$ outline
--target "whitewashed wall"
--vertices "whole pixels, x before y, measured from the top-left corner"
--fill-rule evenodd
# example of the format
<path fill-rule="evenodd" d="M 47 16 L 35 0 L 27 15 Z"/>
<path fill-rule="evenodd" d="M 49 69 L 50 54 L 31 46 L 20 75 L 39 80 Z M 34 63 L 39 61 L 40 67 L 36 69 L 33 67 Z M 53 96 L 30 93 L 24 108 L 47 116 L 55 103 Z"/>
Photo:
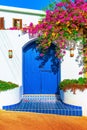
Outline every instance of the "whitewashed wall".
<path fill-rule="evenodd" d="M 0 4 L 0 17 L 4 17 L 4 25 L 6 30 L 0 30 L 0 80 L 10 81 L 19 84 L 21 87 L 22 83 L 22 49 L 23 45 L 29 41 L 29 38 L 28 34 L 22 35 L 22 32 L 19 30 L 9 30 L 10 27 L 13 27 L 13 18 L 20 19 L 22 19 L 22 26 L 26 25 L 24 24 L 29 25 L 31 21 L 32 22 L 35 24 L 37 24 L 40 19 L 42 14 L 45 15 L 45 12 L 37 10 L 27 9 L 13 7 L 5 6 L 1 6 Z M 13 58 L 11 59 L 8 58 L 8 50 L 13 50 Z M 20 38 L 19 36 L 20 34 Z"/>
<path fill-rule="evenodd" d="M 21 86 L 22 84 L 22 46 L 29 41 L 29 37 L 28 34 L 22 35 L 19 37 L 19 34 L 21 34 L 21 31 L 16 31 L 18 30 L 13 31 L 9 30 L 1 30 L 0 33 L 0 80 L 10 81 L 18 84 Z M 8 58 L 8 50 L 13 50 L 13 57 L 12 59 Z"/>
<path fill-rule="evenodd" d="M 35 24 L 37 24 L 40 18 L 40 16 L 36 16 L 28 15 L 25 16 L 24 14 L 20 14 L 12 13 L 13 14 L 6 12 L 8 13 L 4 12 L 0 12 L 0 17 L 3 17 L 4 16 L 5 25 L 5 29 L 10 29 L 8 28 L 13 27 L 13 20 L 12 22 L 13 18 L 22 19 L 23 26 L 22 24 L 23 28 L 24 26 L 24 24 L 29 25 L 31 21 L 32 22 Z M 9 19 L 8 17 L 9 15 Z"/>
<path fill-rule="evenodd" d="M 41 18 L 40 14 L 41 16 L 41 14 L 45 15 L 45 12 L 43 11 L 28 9 L 18 8 L 14 7 L 2 6 L 0 6 L 0 17 L 4 17 L 4 21 L 5 29 L 10 29 L 8 28 L 13 27 L 13 18 L 20 19 L 22 19 L 22 27 L 23 27 L 26 25 L 24 24 L 29 25 L 31 21 L 32 22 L 34 22 L 32 23 L 37 24 L 38 22 Z"/>
<path fill-rule="evenodd" d="M 10 81 L 19 84 L 21 87 L 22 83 L 22 49 L 23 45 L 27 43 L 30 40 L 28 34 L 22 35 L 21 31 L 15 30 L 0 30 L 0 80 Z M 14 18 L 18 18 L 23 20 L 23 25 L 25 24 L 29 25 L 30 22 L 33 22 L 35 24 L 39 23 L 38 22 L 41 18 L 41 16 L 37 15 L 32 15 L 26 14 L 26 12 L 29 13 L 41 14 L 45 14 L 45 13 L 41 11 L 25 9 L 21 9 L 10 7 L 8 7 L 0 6 L 0 17 L 4 17 L 5 21 L 5 28 L 7 29 L 11 27 L 12 27 L 12 19 Z M 75 59 L 77 55 L 77 51 L 76 49 L 74 53 L 75 55 L 74 57 L 70 57 L 69 51 L 67 51 L 66 56 L 65 54 L 64 60 L 61 65 L 61 80 L 68 78 L 78 78 L 79 76 L 78 74 L 81 69 L 81 66 L 79 69 L 77 62 L 75 62 Z M 13 50 L 13 58 L 11 59 L 8 58 L 8 50 Z M 19 13 L 15 13 L 15 11 L 24 12 L 25 12 L 25 14 Z M 11 10 L 14 12 L 6 12 L 6 10 Z M 4 9 L 4 11 L 1 11 L 1 9 Z M 20 38 L 19 36 L 20 33 Z"/>
<path fill-rule="evenodd" d="M 11 30 L 1 30 L 0 33 L 0 80 L 10 81 L 18 84 L 21 86 L 22 84 L 22 47 L 29 41 L 30 41 L 28 34 L 23 35 L 22 36 L 21 31 L 13 30 L 15 31 Z M 79 69 L 77 62 L 76 63 L 75 58 L 77 55 L 77 51 L 74 52 L 75 57 L 70 57 L 69 51 L 67 51 L 66 56 L 65 54 L 64 60 L 61 65 L 61 80 L 68 78 L 78 78 L 79 76 L 78 74 L 81 69 L 80 67 Z M 11 50 L 9 49 L 13 50 L 13 58 L 11 59 L 8 58 L 8 50 Z M 20 38 L 19 36 L 20 33 Z"/>
<path fill-rule="evenodd" d="M 75 61 L 76 58 L 78 54 L 78 52 L 76 48 L 74 51 L 74 57 L 70 57 L 70 51 L 67 50 L 66 54 L 64 58 L 64 60 L 61 65 L 61 80 L 66 79 L 76 79 L 82 76 L 84 75 L 79 75 L 79 73 L 82 69 L 82 65 L 80 68 L 78 62 Z"/>

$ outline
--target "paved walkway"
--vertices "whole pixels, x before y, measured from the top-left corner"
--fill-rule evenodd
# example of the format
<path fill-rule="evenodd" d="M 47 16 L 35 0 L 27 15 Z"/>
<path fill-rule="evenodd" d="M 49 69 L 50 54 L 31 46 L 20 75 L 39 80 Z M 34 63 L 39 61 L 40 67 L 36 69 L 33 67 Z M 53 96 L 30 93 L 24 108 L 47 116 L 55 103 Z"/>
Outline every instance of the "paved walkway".
<path fill-rule="evenodd" d="M 22 113 L 24 112 L 7 112 L 3 111 L 5 112 L 0 111 L 0 130 L 87 130 L 87 117 L 80 117 L 64 116 L 44 114 L 39 114 L 26 112 Z"/>

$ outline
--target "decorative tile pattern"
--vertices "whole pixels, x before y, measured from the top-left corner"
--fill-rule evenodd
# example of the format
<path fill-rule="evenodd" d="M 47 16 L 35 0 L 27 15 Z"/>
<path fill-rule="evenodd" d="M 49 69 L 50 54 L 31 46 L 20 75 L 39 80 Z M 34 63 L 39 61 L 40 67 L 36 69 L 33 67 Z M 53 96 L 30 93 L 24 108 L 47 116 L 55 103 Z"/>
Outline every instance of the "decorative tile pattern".
<path fill-rule="evenodd" d="M 26 96 L 24 95 L 22 100 L 19 104 L 8 106 L 4 106 L 3 109 L 8 110 L 14 111 L 18 111 L 33 112 L 41 113 L 56 114 L 62 115 L 77 116 L 82 116 L 82 108 L 77 106 L 68 105 L 63 103 L 60 101 L 60 97 L 57 95 L 28 95 L 30 96 L 26 95 Z"/>

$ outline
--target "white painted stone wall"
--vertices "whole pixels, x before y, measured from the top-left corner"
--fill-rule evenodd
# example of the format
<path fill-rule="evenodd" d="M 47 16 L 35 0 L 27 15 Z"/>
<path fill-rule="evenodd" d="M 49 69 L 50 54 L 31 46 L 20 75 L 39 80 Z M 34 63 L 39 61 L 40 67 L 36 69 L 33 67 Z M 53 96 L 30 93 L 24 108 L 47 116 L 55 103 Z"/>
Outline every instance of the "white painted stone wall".
<path fill-rule="evenodd" d="M 0 109 L 3 109 L 3 106 L 13 105 L 19 103 L 21 101 L 22 97 L 21 91 L 21 87 L 19 87 L 5 91 L 0 92 Z"/>
<path fill-rule="evenodd" d="M 23 45 L 27 43 L 30 40 L 28 34 L 23 35 L 21 31 L 19 30 L 0 30 L 0 80 L 10 81 L 16 83 L 20 86 L 22 85 L 22 49 Z M 14 18 L 18 18 L 23 20 L 23 24 L 25 24 L 29 25 L 30 22 L 33 22 L 35 24 L 39 23 L 38 22 L 41 18 L 41 16 L 33 15 L 26 14 L 26 12 L 30 13 L 41 14 L 46 14 L 42 11 L 26 9 L 23 9 L 11 7 L 0 6 L 0 17 L 4 17 L 5 19 L 5 28 L 7 29 L 11 27 L 12 27 L 12 19 Z M 76 61 L 75 63 L 75 59 L 77 55 L 77 50 L 75 50 L 74 53 L 75 56 L 74 57 L 70 57 L 69 51 L 67 51 L 66 56 L 65 54 L 64 60 L 61 65 L 61 80 L 68 78 L 78 78 L 79 76 L 78 74 L 81 69 L 81 67 L 78 67 L 78 65 Z M 13 58 L 11 59 L 8 58 L 8 50 L 13 50 Z M 25 12 L 25 14 L 20 13 L 6 12 L 6 10 L 14 11 Z M 1 11 L 1 9 L 4 9 L 4 11 Z M 19 36 L 20 34 L 20 38 Z"/>
<path fill-rule="evenodd" d="M 0 80 L 10 81 L 16 83 L 20 86 L 22 85 L 22 48 L 26 43 L 30 41 L 28 34 L 23 35 L 21 32 L 22 31 L 14 30 L 15 31 L 11 30 L 1 30 L 0 33 Z M 71 52 L 67 51 L 66 56 L 65 54 L 64 60 L 61 65 L 61 80 L 68 78 L 78 78 L 79 76 L 79 74 L 78 74 L 81 69 L 81 66 L 79 69 L 77 62 L 76 63 L 75 58 L 77 55 L 77 51 L 75 51 L 74 56 L 75 57 L 70 57 L 69 53 Z M 8 50 L 11 50 L 9 49 L 13 50 L 13 57 L 12 59 L 8 58 Z M 20 38 L 19 36 L 20 33 Z"/>
<path fill-rule="evenodd" d="M 40 19 L 42 18 L 41 16 L 42 14 L 45 15 L 45 13 L 44 11 L 28 9 L 19 8 L 15 7 L 3 6 L 0 5 L 0 17 L 4 17 L 4 25 L 6 30 L 0 30 L 0 80 L 9 81 L 16 83 L 20 86 L 22 86 L 22 49 L 23 45 L 27 43 L 30 39 L 28 34 L 23 35 L 22 31 L 20 30 L 9 30 L 10 27 L 13 27 L 13 18 L 20 19 L 22 19 L 22 27 L 24 27 L 26 23 L 27 27 L 32 21 L 35 24 L 37 24 Z M 13 52 L 13 57 L 12 59 L 8 58 L 8 50 L 12 50 Z M 20 38 L 19 36 L 20 34 Z"/>
<path fill-rule="evenodd" d="M 86 101 L 87 97 L 87 89 L 83 90 L 85 91 L 76 90 L 76 92 L 74 95 L 72 91 L 71 93 L 71 90 L 68 90 L 65 92 L 61 90 L 60 93 L 61 98 L 64 103 L 71 105 L 79 106 L 82 107 L 82 114 L 83 116 L 87 116 L 87 99 Z"/>
<path fill-rule="evenodd" d="M 7 81 L 7 82 L 9 81 L 15 83 L 19 85 L 19 87 L 14 89 L 3 92 L 0 92 L 0 108 L 1 110 L 3 106 L 15 104 L 20 102 L 23 94 L 22 79 L 22 48 L 30 39 L 28 34 L 23 35 L 22 31 L 18 30 L 9 30 L 9 28 L 13 27 L 13 18 L 20 19 L 22 19 L 22 27 L 28 26 L 32 21 L 33 24 L 37 24 L 40 19 L 41 19 L 41 15 L 39 14 L 46 14 L 42 11 L 27 9 L 25 9 L 13 7 L 1 6 L 0 4 L 0 17 L 4 17 L 4 26 L 5 30 L 0 30 L 0 80 Z M 8 50 L 12 50 L 13 52 L 13 58 L 10 59 L 8 56 Z"/>
<path fill-rule="evenodd" d="M 61 80 L 66 79 L 76 79 L 84 75 L 79 75 L 79 73 L 82 69 L 82 65 L 81 67 L 79 67 L 78 62 L 75 61 L 76 58 L 78 54 L 78 52 L 76 48 L 74 51 L 74 57 L 70 57 L 70 51 L 67 50 L 66 53 L 65 57 L 64 55 L 64 60 L 61 65 Z"/>
<path fill-rule="evenodd" d="M 22 35 L 19 37 L 19 34 L 21 34 L 21 31 L 15 30 L 16 31 L 6 30 L 1 30 L 0 33 L 0 80 L 10 81 L 14 83 L 17 83 L 20 87 L 22 84 L 22 46 L 29 41 L 29 37 L 28 34 Z M 13 52 L 13 58 L 9 58 L 8 55 L 8 50 L 12 50 Z"/>
<path fill-rule="evenodd" d="M 4 17 L 5 30 L 6 29 L 10 29 L 8 28 L 13 27 L 13 18 L 20 19 L 22 19 L 22 27 L 24 27 L 26 23 L 27 27 L 32 21 L 34 24 L 37 24 L 40 19 L 41 21 L 41 16 L 38 14 L 45 14 L 45 12 L 43 11 L 37 10 L 27 9 L 12 7 L 4 6 L 0 6 L 0 17 Z M 15 13 L 17 11 L 20 13 Z M 33 13 L 34 14 L 29 14 L 29 13 Z M 11 11 L 13 12 L 8 12 Z M 9 11 L 6 11 L 7 10 Z"/>

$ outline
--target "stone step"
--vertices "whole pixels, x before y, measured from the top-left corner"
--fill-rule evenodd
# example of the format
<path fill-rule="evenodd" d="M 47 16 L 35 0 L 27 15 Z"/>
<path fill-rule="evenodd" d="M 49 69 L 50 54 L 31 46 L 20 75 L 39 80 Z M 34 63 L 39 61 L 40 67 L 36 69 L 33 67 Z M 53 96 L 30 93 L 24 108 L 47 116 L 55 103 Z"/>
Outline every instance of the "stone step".
<path fill-rule="evenodd" d="M 4 106 L 3 109 L 6 110 L 16 111 L 31 112 L 41 113 L 52 114 L 64 115 L 73 116 L 82 116 L 82 108 L 77 106 L 68 105 L 63 103 L 64 102 L 61 102 L 59 95 L 54 96 L 56 95 L 24 95 L 21 102 L 19 104 L 8 106 Z"/>

